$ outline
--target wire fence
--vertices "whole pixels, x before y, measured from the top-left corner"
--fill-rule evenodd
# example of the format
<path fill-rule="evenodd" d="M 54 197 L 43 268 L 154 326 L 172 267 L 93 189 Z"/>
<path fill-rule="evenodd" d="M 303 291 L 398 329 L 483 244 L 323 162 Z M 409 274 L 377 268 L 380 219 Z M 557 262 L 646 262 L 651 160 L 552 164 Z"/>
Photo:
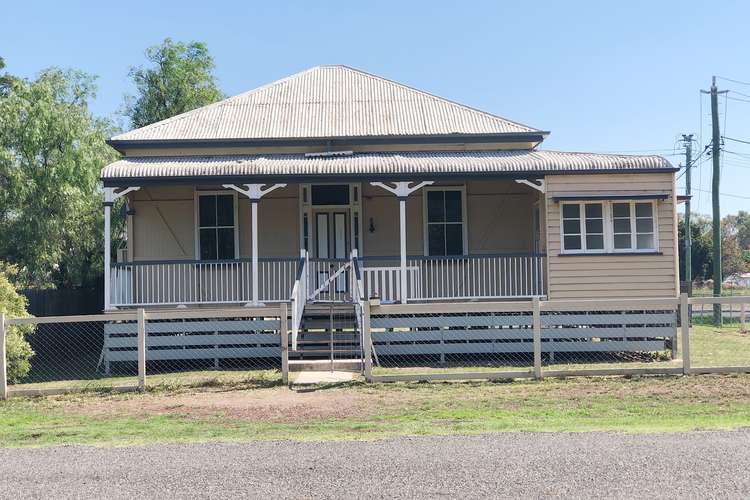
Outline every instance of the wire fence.
<path fill-rule="evenodd" d="M 289 307 L 285 302 L 271 307 L 153 311 L 136 310 L 88 316 L 6 318 L 0 314 L 0 396 L 42 394 L 84 390 L 142 390 L 147 387 L 214 386 L 258 387 L 289 383 L 291 352 L 293 369 L 344 369 L 363 372 L 366 381 L 383 381 L 538 378 L 564 376 L 750 372 L 750 336 L 745 319 L 750 297 L 682 297 L 678 299 L 644 299 L 576 301 L 528 301 L 409 304 L 382 304 L 365 301 L 354 315 L 330 313 L 317 323 L 309 319 L 304 335 L 322 336 L 323 342 L 307 336 L 298 351 L 291 351 L 289 333 Z M 716 303 L 738 314 L 726 315 L 720 328 L 699 311 L 711 311 Z"/>
<path fill-rule="evenodd" d="M 86 390 L 128 390 L 145 389 L 147 376 L 150 387 L 226 385 L 258 386 L 279 384 L 288 380 L 287 333 L 287 305 L 281 303 L 280 307 L 215 310 L 191 310 L 147 313 L 143 310 L 92 316 L 2 319 L 5 352 L 2 357 L 5 377 L 4 394 L 42 394 Z"/>

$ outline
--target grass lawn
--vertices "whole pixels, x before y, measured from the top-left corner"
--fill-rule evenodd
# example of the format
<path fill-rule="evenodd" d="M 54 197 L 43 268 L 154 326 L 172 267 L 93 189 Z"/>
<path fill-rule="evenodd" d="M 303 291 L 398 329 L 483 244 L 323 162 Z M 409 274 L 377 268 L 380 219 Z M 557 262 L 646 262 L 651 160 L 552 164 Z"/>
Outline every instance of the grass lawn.
<path fill-rule="evenodd" d="M 710 320 L 703 320 L 701 325 L 697 319 L 691 329 L 690 342 L 690 351 L 691 367 L 741 366 L 750 366 L 750 332 L 741 332 L 738 323 L 725 322 L 724 326 L 720 328 L 710 325 Z"/>
<path fill-rule="evenodd" d="M 0 403 L 0 446 L 36 446 L 70 444 L 123 445 L 182 442 L 277 440 L 361 440 L 403 435 L 430 435 L 516 431 L 566 431 L 673 432 L 703 429 L 727 429 L 750 426 L 750 375 L 717 376 L 549 379 L 542 381 L 369 384 L 355 383 L 292 390 L 279 386 L 252 386 L 153 389 L 144 394 L 89 393 L 41 398 L 16 398 Z"/>

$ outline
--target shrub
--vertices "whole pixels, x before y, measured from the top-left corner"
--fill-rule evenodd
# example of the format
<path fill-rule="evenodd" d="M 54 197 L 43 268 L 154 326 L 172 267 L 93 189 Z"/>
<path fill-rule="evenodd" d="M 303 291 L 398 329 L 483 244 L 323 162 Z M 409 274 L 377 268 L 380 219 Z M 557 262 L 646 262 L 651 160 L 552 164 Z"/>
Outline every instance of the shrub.
<path fill-rule="evenodd" d="M 25 325 L 21 326 L 6 326 L 7 377 L 9 383 L 15 383 L 27 375 L 30 369 L 30 359 L 35 354 L 26 339 L 33 331 L 33 325 Z M 0 311 L 8 317 L 28 317 L 26 298 L 18 293 L 8 277 L 13 274 L 13 268 L 0 264 Z"/>

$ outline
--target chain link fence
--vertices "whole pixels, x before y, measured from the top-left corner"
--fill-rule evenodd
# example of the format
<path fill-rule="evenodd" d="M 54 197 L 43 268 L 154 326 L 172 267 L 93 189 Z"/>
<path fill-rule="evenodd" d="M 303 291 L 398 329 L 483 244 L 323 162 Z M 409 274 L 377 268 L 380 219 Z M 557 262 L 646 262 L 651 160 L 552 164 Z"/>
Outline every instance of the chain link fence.
<path fill-rule="evenodd" d="M 533 373 L 534 346 L 531 308 L 529 302 L 505 303 L 394 305 L 377 305 L 369 309 L 370 349 L 373 376 L 380 380 L 401 380 L 418 379 L 428 376 L 433 379 L 530 377 Z"/>
<path fill-rule="evenodd" d="M 689 347 L 689 355 L 690 371 L 696 373 L 743 371 L 750 365 L 750 330 L 746 321 L 747 311 L 750 307 L 750 296 L 718 297 L 697 297 L 689 299 L 689 320 L 690 324 Z M 720 304 L 722 315 L 720 324 L 716 324 L 714 310 L 715 304 Z"/>
<path fill-rule="evenodd" d="M 337 361 L 350 361 L 351 370 L 363 370 L 367 381 L 536 378 L 566 376 L 750 372 L 750 336 L 745 319 L 750 297 L 692 298 L 683 295 L 680 299 L 633 299 L 625 300 L 476 302 L 429 304 L 386 304 L 364 302 L 354 317 L 340 315 L 333 327 L 337 337 L 351 335 L 344 339 L 316 347 L 330 350 L 331 370 Z M 273 307 L 155 311 L 134 310 L 100 315 L 34 318 L 0 318 L 0 396 L 55 393 L 79 390 L 134 390 L 149 387 L 210 386 L 261 387 L 289 382 L 288 304 Z M 694 312 L 718 303 L 729 305 L 741 313 L 725 318 L 722 327 Z M 308 363 L 307 357 L 296 362 Z"/>
<path fill-rule="evenodd" d="M 4 319 L 2 331 L 5 339 L 4 367 L 6 394 L 41 394 L 85 390 L 126 390 L 145 389 L 147 379 L 149 387 L 236 385 L 251 387 L 279 384 L 288 380 L 288 366 L 287 305 L 278 307 L 219 310 L 184 310 L 148 312 L 143 310 L 77 317 L 15 318 Z"/>
<path fill-rule="evenodd" d="M 679 373 L 683 367 L 679 351 L 677 301 L 673 299 L 663 300 L 585 301 L 551 301 L 542 303 L 541 318 L 541 338 L 542 362 L 546 376 L 569 375 L 577 371 L 600 372 L 622 370 L 637 370 L 641 372 Z"/>

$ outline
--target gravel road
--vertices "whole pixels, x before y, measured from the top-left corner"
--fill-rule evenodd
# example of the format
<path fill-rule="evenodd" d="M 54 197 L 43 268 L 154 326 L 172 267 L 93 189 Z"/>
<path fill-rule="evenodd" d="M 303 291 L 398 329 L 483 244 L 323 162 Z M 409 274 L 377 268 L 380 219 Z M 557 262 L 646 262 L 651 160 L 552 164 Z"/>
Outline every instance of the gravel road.
<path fill-rule="evenodd" d="M 518 433 L 471 436 L 401 438 L 374 442 L 328 442 L 324 443 L 264 442 L 244 444 L 201 444 L 119 448 L 65 447 L 29 449 L 0 449 L 0 494 L 8 498 L 176 498 L 215 497 L 287 498 L 438 497 L 595 497 L 746 498 L 750 496 L 750 430 L 726 432 L 703 432 L 667 435 L 630 435 L 599 433 L 567 434 L 540 434 Z"/>

